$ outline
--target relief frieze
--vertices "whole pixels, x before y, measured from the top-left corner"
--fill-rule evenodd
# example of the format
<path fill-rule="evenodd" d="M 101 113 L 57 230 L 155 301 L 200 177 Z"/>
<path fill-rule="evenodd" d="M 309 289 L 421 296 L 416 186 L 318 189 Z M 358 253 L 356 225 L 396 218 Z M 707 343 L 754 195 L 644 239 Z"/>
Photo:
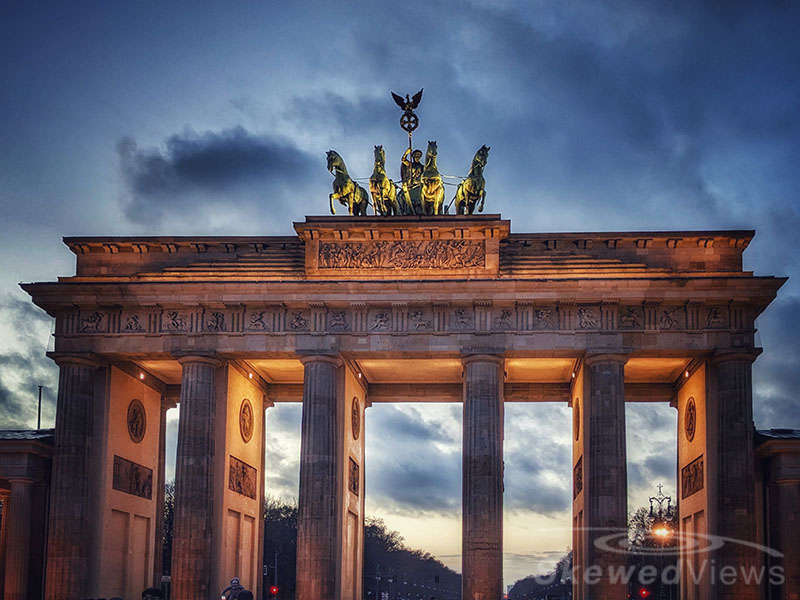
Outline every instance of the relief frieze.
<path fill-rule="evenodd" d="M 617 322 L 620 329 L 641 329 L 643 326 L 643 310 L 639 307 L 625 306 L 627 307 L 620 307 L 618 313 L 618 318 Z"/>
<path fill-rule="evenodd" d="M 142 324 L 139 315 L 133 315 L 129 315 L 125 317 L 125 322 L 123 326 L 122 331 L 126 333 L 141 333 L 146 331 L 145 327 Z"/>
<path fill-rule="evenodd" d="M 499 314 L 499 315 L 494 318 L 494 329 L 501 330 L 510 330 L 514 328 L 513 319 L 513 312 L 509 309 L 502 309 Z"/>
<path fill-rule="evenodd" d="M 344 331 L 348 330 L 347 315 L 346 311 L 338 310 L 329 312 L 328 328 L 332 331 Z"/>
<path fill-rule="evenodd" d="M 485 249 L 483 241 L 455 240 L 435 240 L 357 242 L 319 242 L 319 269 L 469 269 L 485 267 Z"/>
<path fill-rule="evenodd" d="M 174 310 L 169 310 L 164 313 L 162 327 L 164 331 L 180 332 L 187 331 L 187 320 L 185 316 Z"/>
<path fill-rule="evenodd" d="M 540 330 L 550 330 L 556 328 L 557 318 L 554 309 L 548 308 L 539 308 L 534 311 L 534 328 Z"/>
<path fill-rule="evenodd" d="M 81 316 L 79 332 L 84 333 L 105 333 L 104 314 L 96 311 Z"/>
<path fill-rule="evenodd" d="M 348 490 L 356 496 L 359 496 L 360 488 L 360 467 L 358 463 L 351 458 L 349 458 L 348 483 Z"/>
<path fill-rule="evenodd" d="M 708 307 L 706 315 L 705 327 L 708 329 L 721 329 L 727 327 L 728 321 L 727 316 L 721 307 Z"/>
<path fill-rule="evenodd" d="M 681 470 L 681 499 L 685 499 L 690 496 L 702 490 L 704 486 L 704 464 L 703 455 L 701 455 L 685 466 Z"/>
<path fill-rule="evenodd" d="M 256 311 L 250 312 L 247 316 L 246 327 L 248 331 L 269 331 L 269 327 L 267 323 L 267 311 L 264 310 L 260 311 Z"/>
<path fill-rule="evenodd" d="M 581 493 L 583 485 L 583 476 L 582 459 L 582 455 L 578 460 L 574 467 L 573 472 L 573 499 L 577 498 L 577 496 Z"/>
<path fill-rule="evenodd" d="M 309 322 L 308 320 L 302 311 L 292 311 L 288 318 L 288 329 L 292 331 L 305 331 L 309 330 Z"/>
<path fill-rule="evenodd" d="M 474 325 L 474 315 L 472 309 L 462 308 L 456 308 L 452 314 L 452 322 L 451 329 L 462 330 L 471 329 Z"/>
<path fill-rule="evenodd" d="M 391 311 L 387 310 L 380 310 L 372 314 L 369 320 L 369 330 L 372 332 L 383 332 L 391 330 Z"/>
<path fill-rule="evenodd" d="M 227 328 L 225 320 L 225 314 L 221 312 L 215 311 L 211 312 L 206 322 L 206 330 L 210 332 L 223 332 L 227 331 Z"/>
<path fill-rule="evenodd" d="M 426 318 L 424 310 L 414 309 L 409 312 L 410 328 L 416 331 L 430 331 L 432 328 L 432 323 L 431 319 Z"/>
<path fill-rule="evenodd" d="M 674 307 L 676 308 L 671 308 L 661 309 L 659 320 L 659 328 L 663 330 L 668 330 L 681 329 L 684 318 L 683 308 Z"/>
<path fill-rule="evenodd" d="M 600 322 L 600 317 L 599 313 L 596 309 L 589 307 L 582 307 L 577 310 L 579 325 L 579 329 L 595 329 L 599 328 Z"/>
<path fill-rule="evenodd" d="M 402 302 L 396 306 L 344 308 L 306 307 L 241 308 L 237 311 L 200 310 L 194 313 L 166 308 L 161 314 L 160 331 L 164 333 L 187 333 L 198 331 L 214 334 L 231 332 L 280 334 L 284 332 L 377 333 L 412 333 L 485 331 L 506 332 L 563 331 L 598 331 L 605 322 L 608 329 L 622 331 L 653 329 L 664 331 L 692 331 L 742 329 L 744 320 L 734 328 L 725 305 L 691 309 L 681 306 L 647 308 L 640 305 L 615 306 L 610 316 L 597 306 L 585 305 L 576 307 L 536 306 L 524 303 L 505 307 L 493 307 L 474 303 L 468 306 L 407 305 Z M 98 311 L 80 311 L 72 314 L 58 326 L 67 333 L 92 334 L 107 334 L 110 330 L 121 334 L 144 333 L 159 331 L 158 314 L 123 312 L 117 316 Z"/>
<path fill-rule="evenodd" d="M 113 489 L 128 494 L 147 499 L 152 499 L 152 492 L 153 470 L 147 467 L 115 455 L 113 463 L 113 472 L 112 485 Z"/>
<path fill-rule="evenodd" d="M 257 495 L 257 470 L 250 465 L 233 456 L 230 456 L 228 488 L 232 491 L 252 499 L 256 499 Z"/>

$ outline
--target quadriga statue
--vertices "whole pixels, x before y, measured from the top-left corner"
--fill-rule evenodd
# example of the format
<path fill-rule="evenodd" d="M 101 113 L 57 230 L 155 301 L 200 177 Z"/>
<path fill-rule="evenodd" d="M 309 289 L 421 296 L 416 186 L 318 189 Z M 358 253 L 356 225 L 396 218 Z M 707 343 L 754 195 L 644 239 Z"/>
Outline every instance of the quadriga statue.
<path fill-rule="evenodd" d="M 330 149 L 327 153 L 327 168 L 334 175 L 333 192 L 329 197 L 331 214 L 335 214 L 334 200 L 338 200 L 343 205 L 347 206 L 350 216 L 362 216 L 367 214 L 368 198 L 368 192 L 362 187 L 352 180 L 348 173 L 343 158 L 336 152 Z"/>
<path fill-rule="evenodd" d="M 476 204 L 479 212 L 483 211 L 485 199 L 485 180 L 483 174 L 483 170 L 486 164 L 490 147 L 483 145 L 474 156 L 469 173 L 466 179 L 459 184 L 454 200 L 455 200 L 456 213 L 460 215 L 465 214 L 471 215 L 475 212 Z"/>

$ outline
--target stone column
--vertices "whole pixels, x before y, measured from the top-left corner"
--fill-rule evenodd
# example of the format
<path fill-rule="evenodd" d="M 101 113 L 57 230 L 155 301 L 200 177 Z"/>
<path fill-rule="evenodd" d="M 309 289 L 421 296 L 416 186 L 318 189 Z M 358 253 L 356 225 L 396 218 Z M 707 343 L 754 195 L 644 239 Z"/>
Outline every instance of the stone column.
<path fill-rule="evenodd" d="M 32 485 L 32 479 L 10 479 L 10 499 L 9 506 L 13 515 L 8 521 L 9 533 L 7 537 L 7 544 L 4 595 L 4 600 L 26 600 L 28 587 L 28 571 L 30 548 Z"/>
<path fill-rule="evenodd" d="M 8 521 L 8 513 L 10 509 L 9 494 L 4 490 L 0 490 L 0 502 L 2 502 L 2 516 L 0 520 L 0 589 L 4 589 L 5 557 L 6 553 Z"/>
<path fill-rule="evenodd" d="M 49 600 L 76 600 L 84 597 L 89 567 L 93 518 L 91 502 L 93 455 L 95 450 L 94 413 L 94 373 L 99 365 L 95 362 L 82 357 L 62 356 L 55 359 L 60 369 L 52 469 L 45 597 Z"/>
<path fill-rule="evenodd" d="M 753 544 L 757 543 L 755 523 L 755 488 L 751 367 L 755 356 L 743 353 L 730 353 L 717 356 L 714 360 L 717 371 L 717 463 L 715 471 L 709 471 L 709 476 L 714 475 L 716 482 L 716 499 L 710 499 L 716 506 L 716 534 Z M 716 552 L 716 566 L 721 574 L 725 567 L 732 566 L 737 574 L 735 583 L 726 586 L 718 581 L 712 586 L 719 600 L 759 600 L 759 585 L 747 584 L 741 574 L 741 569 L 749 569 L 758 567 L 758 555 L 754 546 L 740 543 L 726 543 Z"/>
<path fill-rule="evenodd" d="M 461 359 L 464 367 L 463 400 L 462 561 L 462 599 L 467 600 L 495 600 L 502 597 L 503 487 L 503 405 L 504 358 L 496 355 L 471 355 Z"/>
<path fill-rule="evenodd" d="M 339 393 L 341 360 L 326 356 L 310 356 L 301 358 L 304 365 L 304 377 L 301 446 L 297 554 L 297 574 L 296 591 L 298 600 L 334 599 L 336 595 L 337 535 L 337 454 L 339 428 L 337 418 L 337 398 Z"/>
<path fill-rule="evenodd" d="M 210 590 L 211 578 L 216 566 L 212 564 L 212 524 L 214 489 L 213 471 L 215 448 L 214 438 L 216 369 L 221 365 L 218 360 L 205 356 L 185 356 L 178 359 L 182 366 L 179 427 L 176 468 L 175 512 L 172 563 L 172 597 L 178 599 L 207 599 L 220 590 Z"/>
<path fill-rule="evenodd" d="M 621 551 L 611 552 L 597 548 L 596 544 L 599 538 L 609 535 L 625 538 L 627 534 L 627 482 L 624 371 L 627 356 L 616 354 L 596 354 L 585 357 L 585 398 L 584 407 L 587 429 L 584 438 L 585 527 L 588 528 L 584 567 L 591 570 L 581 574 L 588 584 L 588 599 L 601 600 L 627 597 L 627 586 L 622 582 L 611 582 L 609 571 L 627 567 L 627 555 Z M 598 566 L 603 574 L 599 577 L 592 577 L 592 570 L 597 572 Z"/>
<path fill-rule="evenodd" d="M 155 550 L 154 554 L 153 585 L 161 590 L 161 578 L 163 574 L 163 543 L 165 496 L 165 467 L 166 435 L 166 414 L 168 410 L 176 406 L 174 401 L 162 395 L 160 410 L 159 428 L 158 467 L 158 477 L 156 491 Z"/>
<path fill-rule="evenodd" d="M 776 600 L 795 600 L 800 598 L 800 545 L 797 540 L 797 533 L 800 529 L 800 516 L 797 511 L 800 504 L 800 480 L 779 480 L 769 485 L 770 503 L 769 513 L 770 539 L 770 546 L 784 555 L 780 558 L 772 558 L 773 565 L 782 566 L 785 580 L 783 586 L 777 586 L 773 588 L 779 595 L 775 596 Z"/>

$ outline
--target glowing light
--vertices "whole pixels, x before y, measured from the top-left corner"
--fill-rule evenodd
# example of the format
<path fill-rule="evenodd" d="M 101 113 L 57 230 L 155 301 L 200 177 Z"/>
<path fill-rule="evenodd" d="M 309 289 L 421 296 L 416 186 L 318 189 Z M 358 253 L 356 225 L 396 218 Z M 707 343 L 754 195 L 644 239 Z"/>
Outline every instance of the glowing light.
<path fill-rule="evenodd" d="M 358 379 L 362 379 L 362 374 L 360 371 L 358 374 Z"/>
<path fill-rule="evenodd" d="M 685 374 L 685 378 L 689 378 L 690 374 L 689 370 L 686 370 L 684 376 Z"/>
<path fill-rule="evenodd" d="M 664 526 L 659 526 L 655 528 L 652 531 L 655 536 L 662 538 L 666 538 L 671 535 L 671 531 L 668 527 Z"/>
<path fill-rule="evenodd" d="M 145 378 L 145 374 L 142 372 L 139 373 L 139 378 L 140 380 L 144 380 Z"/>
<path fill-rule="evenodd" d="M 253 373 L 251 372 L 248 373 L 248 378 L 251 379 L 253 379 Z"/>

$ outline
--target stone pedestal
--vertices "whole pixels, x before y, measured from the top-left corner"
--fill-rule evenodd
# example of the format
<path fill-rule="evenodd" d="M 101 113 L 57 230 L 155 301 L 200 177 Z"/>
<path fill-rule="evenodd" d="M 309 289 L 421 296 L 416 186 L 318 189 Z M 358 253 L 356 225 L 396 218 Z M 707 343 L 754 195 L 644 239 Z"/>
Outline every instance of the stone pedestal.
<path fill-rule="evenodd" d="M 736 582 L 729 586 L 718 581 L 712 585 L 712 596 L 722 600 L 759 600 L 759 584 L 748 584 L 742 576 L 742 569 L 749 571 L 758 567 L 759 559 L 756 549 L 752 544 L 756 544 L 755 483 L 753 446 L 752 386 L 751 369 L 754 356 L 747 354 L 732 354 L 715 357 L 717 405 L 716 417 L 717 465 L 709 465 L 709 477 L 713 476 L 716 484 L 716 499 L 715 504 L 716 524 L 714 534 L 741 541 L 746 543 L 726 543 L 716 551 L 716 566 L 720 573 L 727 567 L 733 567 L 737 573 Z"/>
<path fill-rule="evenodd" d="M 91 494 L 96 433 L 93 427 L 95 416 L 94 387 L 93 375 L 98 365 L 94 362 L 80 357 L 56 357 L 60 369 L 53 457 L 45 597 L 51 600 L 75 600 L 84 597 L 86 582 L 90 569 L 89 561 L 93 518 L 93 498 Z"/>
<path fill-rule="evenodd" d="M 464 358 L 463 413 L 462 562 L 462 599 L 467 600 L 495 600 L 502 597 L 503 485 L 503 401 L 504 361 L 502 357 L 491 355 L 472 355 Z"/>
<path fill-rule="evenodd" d="M 585 598 L 601 600 L 626 597 L 627 587 L 624 583 L 611 581 L 609 573 L 628 566 L 625 552 L 603 550 L 597 546 L 598 539 L 606 536 L 625 537 L 627 530 L 627 479 L 624 389 L 624 368 L 628 356 L 616 354 L 588 355 L 585 360 L 584 395 L 585 427 L 583 465 L 584 521 L 586 546 L 580 554 L 585 557 L 584 567 L 603 574 L 599 577 L 584 578 L 588 594 Z"/>
<path fill-rule="evenodd" d="M 6 550 L 4 600 L 26 600 L 28 596 L 28 569 L 30 549 L 32 486 L 32 481 L 27 479 L 11 479 L 10 484 L 10 500 L 9 505 L 11 516 L 7 521 L 9 529 L 7 538 L 8 546 Z"/>
<path fill-rule="evenodd" d="M 177 599 L 210 598 L 219 590 L 211 590 L 211 579 L 213 571 L 212 522 L 214 490 L 213 469 L 215 450 L 215 374 L 220 362 L 213 358 L 198 356 L 188 356 L 179 358 L 182 368 L 182 375 L 178 443 L 176 465 L 175 517 L 172 562 L 172 596 Z"/>
<path fill-rule="evenodd" d="M 296 591 L 298 600 L 332 599 L 336 597 L 337 535 L 337 453 L 339 428 L 337 413 L 341 361 L 336 358 L 324 356 L 303 357 L 304 375 L 301 445 L 297 556 L 297 580 Z"/>

